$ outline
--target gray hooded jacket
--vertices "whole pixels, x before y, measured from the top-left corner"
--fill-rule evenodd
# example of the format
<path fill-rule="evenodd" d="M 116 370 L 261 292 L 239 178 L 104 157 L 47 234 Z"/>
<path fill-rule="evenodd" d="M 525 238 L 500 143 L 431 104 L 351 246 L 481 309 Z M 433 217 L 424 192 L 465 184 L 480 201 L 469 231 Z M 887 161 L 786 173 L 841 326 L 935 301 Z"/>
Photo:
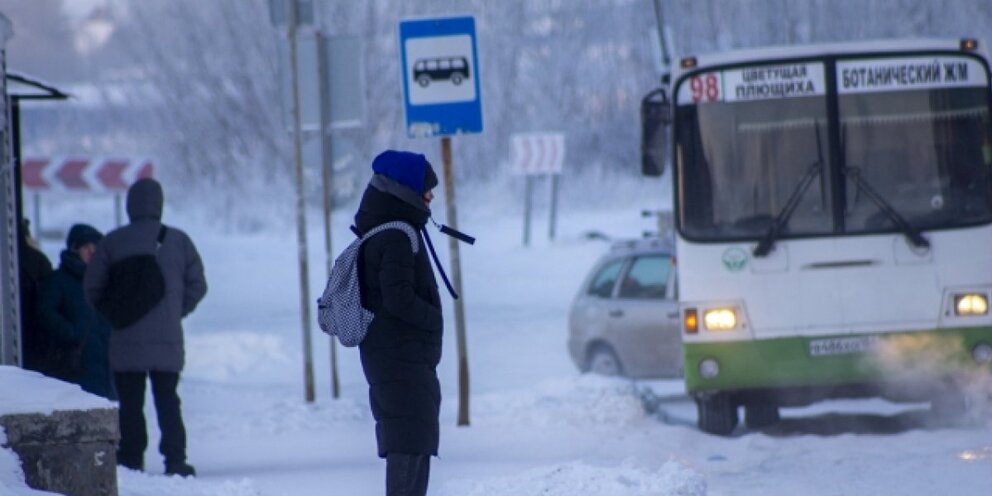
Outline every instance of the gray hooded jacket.
<path fill-rule="evenodd" d="M 134 325 L 112 331 L 109 346 L 109 362 L 114 371 L 155 371 L 180 372 L 184 365 L 184 341 L 181 320 L 193 310 L 206 294 L 207 288 L 202 261 L 191 239 L 181 230 L 168 226 L 166 235 L 157 256 L 165 280 L 166 294 L 162 301 Z M 164 196 L 160 184 L 152 179 L 141 179 L 128 190 L 127 207 L 130 223 L 109 233 L 99 244 L 85 274 L 84 287 L 87 299 L 92 303 L 99 300 L 105 287 L 110 265 L 121 258 L 137 254 L 154 252 L 160 227 Z"/>

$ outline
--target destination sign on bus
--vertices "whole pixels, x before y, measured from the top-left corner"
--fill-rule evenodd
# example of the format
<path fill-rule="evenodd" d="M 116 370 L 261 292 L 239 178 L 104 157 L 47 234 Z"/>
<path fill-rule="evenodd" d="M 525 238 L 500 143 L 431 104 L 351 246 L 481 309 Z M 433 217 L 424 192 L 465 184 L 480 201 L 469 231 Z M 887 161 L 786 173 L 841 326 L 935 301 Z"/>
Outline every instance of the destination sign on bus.
<path fill-rule="evenodd" d="M 683 105 L 721 101 L 732 102 L 764 100 L 823 95 L 825 91 L 824 67 L 822 63 L 800 63 L 792 64 L 766 65 L 732 69 L 695 75 L 681 85 L 678 97 L 678 104 Z"/>
<path fill-rule="evenodd" d="M 838 92 L 844 94 L 960 87 L 979 87 L 987 85 L 988 77 L 985 67 L 978 61 L 970 57 L 952 56 L 933 57 L 889 58 L 841 61 L 837 62 L 837 76 Z"/>

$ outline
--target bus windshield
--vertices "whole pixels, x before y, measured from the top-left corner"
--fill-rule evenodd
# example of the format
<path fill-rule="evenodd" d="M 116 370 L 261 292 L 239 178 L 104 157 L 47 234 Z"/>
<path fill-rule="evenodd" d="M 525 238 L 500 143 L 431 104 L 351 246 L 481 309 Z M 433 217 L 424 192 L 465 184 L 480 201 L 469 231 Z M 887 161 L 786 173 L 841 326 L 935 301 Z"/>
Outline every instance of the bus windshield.
<path fill-rule="evenodd" d="M 678 101 L 675 138 L 680 230 L 687 238 L 702 241 L 762 239 L 779 218 L 777 238 L 900 231 L 896 216 L 917 231 L 992 222 L 992 192 L 988 168 L 992 167 L 987 70 L 975 57 L 944 55 L 937 57 L 838 59 L 834 64 L 819 61 L 740 67 L 694 75 L 681 80 L 675 91 Z M 829 69 L 837 71 L 834 87 L 828 88 L 823 74 Z M 828 92 L 836 95 L 836 113 L 830 113 Z M 831 146 L 830 127 L 837 133 L 839 145 Z M 888 214 L 879 202 L 891 208 Z"/>

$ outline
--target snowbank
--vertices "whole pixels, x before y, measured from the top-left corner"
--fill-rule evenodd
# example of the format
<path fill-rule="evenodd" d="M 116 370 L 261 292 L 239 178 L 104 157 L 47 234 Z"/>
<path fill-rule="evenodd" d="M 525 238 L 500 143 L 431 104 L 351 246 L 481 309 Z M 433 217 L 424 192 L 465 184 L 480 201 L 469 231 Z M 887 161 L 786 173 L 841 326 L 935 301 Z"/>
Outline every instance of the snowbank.
<path fill-rule="evenodd" d="M 247 479 L 236 481 L 208 482 L 192 478 L 186 479 L 176 476 L 169 477 L 158 475 L 150 475 L 126 469 L 118 469 L 119 496 L 173 496 L 177 495 L 190 496 L 262 496 L 263 493 L 256 488 L 253 482 Z"/>
<path fill-rule="evenodd" d="M 480 426 L 493 425 L 521 425 L 538 427 L 557 426 L 572 426 L 581 427 L 598 426 L 619 427 L 626 426 L 645 419 L 645 412 L 633 383 L 628 380 L 602 377 L 590 374 L 586 374 L 569 379 L 550 380 L 539 383 L 532 388 L 481 395 L 473 399 L 473 423 Z"/>
<path fill-rule="evenodd" d="M 114 404 L 102 398 L 85 392 L 78 386 L 49 378 L 39 373 L 10 366 L 0 366 L 0 415 L 31 413 L 51 414 L 55 410 L 83 410 L 109 408 L 115 408 Z"/>
<path fill-rule="evenodd" d="M 299 399 L 285 399 L 274 401 L 268 401 L 256 395 L 250 404 L 246 404 L 242 398 L 238 407 L 240 410 L 236 416 L 232 416 L 230 411 L 206 412 L 186 416 L 188 428 L 191 432 L 220 439 L 237 438 L 264 435 L 277 435 L 294 432 L 322 432 L 340 423 L 371 422 L 371 417 L 368 407 L 345 398 L 337 400 L 323 400 L 309 405 Z"/>
<path fill-rule="evenodd" d="M 589 465 L 582 462 L 575 462 L 531 469 L 518 475 L 471 481 L 454 480 L 445 485 L 440 493 L 444 496 L 566 496 L 585 495 L 608 496 L 704 496 L 707 491 L 706 482 L 700 474 L 678 462 L 670 461 L 654 471 L 639 469 L 629 462 L 617 467 L 604 467 Z"/>
<path fill-rule="evenodd" d="M 264 378 L 272 376 L 275 372 L 288 367 L 295 367 L 295 356 L 291 357 L 285 346 L 285 337 L 240 331 L 203 334 L 192 332 L 186 334 L 186 370 L 183 377 L 219 382 L 256 382 Z"/>

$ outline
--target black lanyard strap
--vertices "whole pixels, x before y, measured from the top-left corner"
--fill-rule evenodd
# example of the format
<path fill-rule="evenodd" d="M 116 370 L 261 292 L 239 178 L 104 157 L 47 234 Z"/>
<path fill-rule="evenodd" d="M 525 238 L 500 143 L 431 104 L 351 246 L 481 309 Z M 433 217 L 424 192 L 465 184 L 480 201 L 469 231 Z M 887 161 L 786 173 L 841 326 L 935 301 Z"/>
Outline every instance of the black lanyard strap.
<path fill-rule="evenodd" d="M 426 229 L 422 229 L 423 236 L 436 267 L 437 267 L 446 286 L 453 299 L 458 299 L 459 295 L 455 291 L 448 278 L 436 254 L 434 247 Z"/>

